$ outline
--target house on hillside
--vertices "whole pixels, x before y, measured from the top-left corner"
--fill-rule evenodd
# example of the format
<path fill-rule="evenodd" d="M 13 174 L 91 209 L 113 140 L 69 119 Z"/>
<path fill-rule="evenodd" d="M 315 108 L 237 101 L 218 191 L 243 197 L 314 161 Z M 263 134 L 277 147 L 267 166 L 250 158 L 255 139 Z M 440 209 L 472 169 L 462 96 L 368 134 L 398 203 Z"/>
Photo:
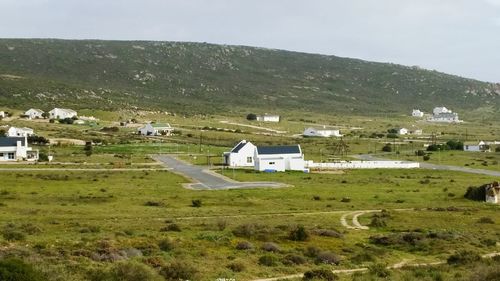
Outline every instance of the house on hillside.
<path fill-rule="evenodd" d="M 464 151 L 473 152 L 491 152 L 491 150 L 490 146 L 483 141 L 481 141 L 477 144 L 464 144 Z"/>
<path fill-rule="evenodd" d="M 408 129 L 404 128 L 399 128 L 398 130 L 398 134 L 401 135 L 407 135 L 409 133 Z"/>
<path fill-rule="evenodd" d="M 22 160 L 27 161 L 38 161 L 38 151 L 33 149 L 29 147 L 28 142 L 26 137 L 0 137 L 0 162 L 13 161 L 18 161 Z"/>
<path fill-rule="evenodd" d="M 155 123 L 149 123 L 144 126 L 140 128 L 138 128 L 138 133 L 142 135 L 149 136 L 153 136 L 164 135 L 168 136 L 171 135 L 174 130 L 175 129 L 169 125 L 171 124 L 165 123 L 167 124 Z"/>
<path fill-rule="evenodd" d="M 29 119 L 36 119 L 43 118 L 44 111 L 43 111 L 39 109 L 32 108 L 28 110 L 23 114 Z"/>
<path fill-rule="evenodd" d="M 290 146 L 257 146 L 255 150 L 254 160 L 255 164 L 254 169 L 260 171 L 271 171 L 275 172 L 278 171 L 282 172 L 287 170 L 300 171 L 305 171 L 305 167 L 304 156 L 301 150 L 300 145 L 294 145 Z"/>
<path fill-rule="evenodd" d="M 485 197 L 485 201 L 489 203 L 499 204 L 500 188 L 500 184 L 496 181 L 491 184 L 486 185 L 485 190 L 486 195 Z"/>
<path fill-rule="evenodd" d="M 73 110 L 69 109 L 59 108 L 54 108 L 53 110 L 49 111 L 49 118 L 52 119 L 61 119 L 72 118 L 77 116 L 77 112 Z"/>
<path fill-rule="evenodd" d="M 324 126 L 323 129 L 318 129 L 311 127 L 304 129 L 303 136 L 306 137 L 342 137 L 339 130 L 336 130 L 326 129 Z"/>
<path fill-rule="evenodd" d="M 413 109 L 412 113 L 412 117 L 421 118 L 424 116 L 424 112 L 423 112 L 418 109 Z"/>
<path fill-rule="evenodd" d="M 242 140 L 236 145 L 228 152 L 224 152 L 223 157 L 224 155 L 224 165 L 232 167 L 252 167 L 255 165 L 254 158 L 256 146 L 250 142 L 245 140 Z"/>
<path fill-rule="evenodd" d="M 4 111 L 0 111 L 0 118 L 5 118 L 6 115 Z"/>
<path fill-rule="evenodd" d="M 459 120 L 458 114 L 453 112 L 445 107 L 435 107 L 433 111 L 433 115 L 428 121 L 434 122 L 453 123 L 458 123 L 463 121 Z"/>
<path fill-rule="evenodd" d="M 33 129 L 25 127 L 20 128 L 18 127 L 10 127 L 7 131 L 7 136 L 10 137 L 30 137 L 28 136 L 34 135 L 34 133 Z"/>
<path fill-rule="evenodd" d="M 266 115 L 260 115 L 256 117 L 257 122 L 258 121 L 267 122 L 280 122 L 280 116 L 278 115 L 270 115 L 264 114 Z"/>

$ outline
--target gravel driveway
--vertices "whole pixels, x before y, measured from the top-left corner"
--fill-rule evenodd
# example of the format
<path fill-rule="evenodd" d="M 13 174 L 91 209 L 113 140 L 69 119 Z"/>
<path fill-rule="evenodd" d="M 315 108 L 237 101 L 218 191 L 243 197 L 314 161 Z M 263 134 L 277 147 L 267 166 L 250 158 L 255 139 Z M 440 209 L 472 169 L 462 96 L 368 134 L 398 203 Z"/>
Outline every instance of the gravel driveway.
<path fill-rule="evenodd" d="M 245 188 L 279 188 L 289 186 L 285 184 L 273 182 L 238 182 L 209 170 L 205 167 L 190 164 L 175 158 L 174 156 L 166 155 L 157 155 L 152 157 L 158 161 L 159 161 L 176 173 L 184 176 L 194 181 L 186 186 L 193 189 L 205 189 L 212 190 Z"/>

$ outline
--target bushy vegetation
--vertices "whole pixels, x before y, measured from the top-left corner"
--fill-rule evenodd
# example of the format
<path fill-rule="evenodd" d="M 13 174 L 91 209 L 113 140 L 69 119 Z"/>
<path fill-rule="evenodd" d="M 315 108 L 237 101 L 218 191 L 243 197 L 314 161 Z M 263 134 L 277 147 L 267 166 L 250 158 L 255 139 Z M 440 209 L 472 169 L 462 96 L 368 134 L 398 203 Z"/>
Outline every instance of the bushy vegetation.
<path fill-rule="evenodd" d="M 6 258 L 8 259 L 0 259 L 0 280 L 11 281 L 42 281 L 47 280 L 45 276 L 41 273 L 36 270 L 30 265 L 20 260 L 16 259 Z"/>

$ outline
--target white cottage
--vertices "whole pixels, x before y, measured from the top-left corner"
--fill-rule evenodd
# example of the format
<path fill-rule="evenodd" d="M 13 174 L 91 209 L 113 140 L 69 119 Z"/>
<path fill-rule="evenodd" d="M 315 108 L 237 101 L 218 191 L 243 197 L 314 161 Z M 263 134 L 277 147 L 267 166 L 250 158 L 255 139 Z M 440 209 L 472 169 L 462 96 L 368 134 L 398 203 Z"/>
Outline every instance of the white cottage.
<path fill-rule="evenodd" d="M 257 146 L 255 150 L 255 156 L 254 154 L 255 164 L 255 170 L 262 171 L 271 171 L 275 172 L 278 171 L 282 172 L 288 170 L 301 171 L 305 171 L 305 166 L 304 157 L 301 150 L 300 145 L 293 145 L 291 146 Z"/>
<path fill-rule="evenodd" d="M 254 158 L 256 146 L 250 142 L 245 140 L 242 140 L 228 152 L 224 152 L 224 164 L 231 167 L 252 167 L 255 165 Z"/>
<path fill-rule="evenodd" d="M 280 116 L 278 115 L 270 115 L 264 114 L 266 115 L 261 115 L 256 117 L 257 122 L 258 121 L 267 122 L 280 122 Z"/>
<path fill-rule="evenodd" d="M 433 110 L 433 115 L 438 115 L 444 113 L 451 113 L 453 112 L 445 107 L 435 107 Z"/>
<path fill-rule="evenodd" d="M 341 133 L 340 135 L 340 130 L 334 130 L 326 129 L 324 126 L 323 129 L 318 129 L 311 127 L 307 128 L 306 128 L 303 133 L 303 136 L 308 137 L 342 137 Z"/>
<path fill-rule="evenodd" d="M 72 118 L 77 116 L 77 112 L 73 110 L 69 109 L 59 108 L 54 108 L 53 110 L 49 111 L 49 115 L 50 119 L 61 119 Z"/>
<path fill-rule="evenodd" d="M 408 133 L 408 129 L 404 128 L 399 128 L 398 130 L 398 134 L 401 135 L 407 135 Z"/>
<path fill-rule="evenodd" d="M 5 112 L 4 111 L 0 111 L 0 118 L 5 118 Z"/>
<path fill-rule="evenodd" d="M 155 123 L 149 123 L 145 125 L 145 126 L 138 129 L 138 133 L 142 135 L 149 136 L 165 135 L 169 136 L 174 130 L 175 129 L 169 125 L 171 124 L 165 123 L 167 124 Z"/>
<path fill-rule="evenodd" d="M 23 114 L 29 118 L 27 119 L 34 119 L 43 118 L 44 111 L 43 111 L 39 109 L 32 108 L 28 110 Z"/>
<path fill-rule="evenodd" d="M 21 128 L 17 127 L 10 127 L 7 132 L 7 136 L 10 137 L 28 137 L 34 134 L 34 133 L 33 129 L 25 127 Z"/>
<path fill-rule="evenodd" d="M 418 109 L 413 109 L 412 113 L 412 117 L 421 118 L 424 116 L 424 112 L 423 112 Z"/>
<path fill-rule="evenodd" d="M 480 141 L 477 145 L 473 144 L 464 144 L 464 148 L 463 149 L 464 151 L 473 152 L 491 152 L 490 146 L 483 141 Z"/>
<path fill-rule="evenodd" d="M 38 160 L 38 151 L 33 149 L 28 146 L 28 142 L 26 137 L 0 137 L 0 162 L 13 161 L 23 160 L 26 161 L 34 161 Z"/>

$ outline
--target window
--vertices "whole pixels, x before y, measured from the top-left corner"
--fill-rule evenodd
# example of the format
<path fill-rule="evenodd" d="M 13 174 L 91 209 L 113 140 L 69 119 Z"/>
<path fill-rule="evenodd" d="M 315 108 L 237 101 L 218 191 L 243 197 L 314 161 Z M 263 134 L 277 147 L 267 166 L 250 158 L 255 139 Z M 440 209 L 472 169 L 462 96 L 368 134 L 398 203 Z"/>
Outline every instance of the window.
<path fill-rule="evenodd" d="M 15 153 L 8 153 L 8 159 L 12 160 L 15 159 Z"/>
<path fill-rule="evenodd" d="M 275 165 L 275 162 L 269 162 L 269 165 Z"/>
<path fill-rule="evenodd" d="M 247 163 L 252 163 L 253 160 L 252 157 L 247 157 Z"/>

